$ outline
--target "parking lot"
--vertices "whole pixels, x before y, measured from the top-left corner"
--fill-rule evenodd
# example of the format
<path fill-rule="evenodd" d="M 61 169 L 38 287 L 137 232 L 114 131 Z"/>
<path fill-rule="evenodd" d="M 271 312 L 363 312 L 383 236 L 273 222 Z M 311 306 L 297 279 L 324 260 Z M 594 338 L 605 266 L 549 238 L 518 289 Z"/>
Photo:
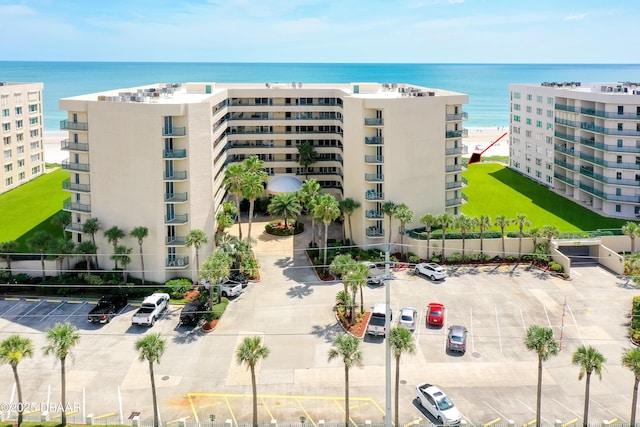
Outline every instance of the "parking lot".
<path fill-rule="evenodd" d="M 344 415 L 344 368 L 339 360 L 329 362 L 327 356 L 336 335 L 342 332 L 332 312 L 336 293 L 344 287 L 340 282 L 319 282 L 300 248 L 309 241 L 306 231 L 298 240 L 261 235 L 255 252 L 261 264 L 262 281 L 250 284 L 241 296 L 231 302 L 214 332 L 178 326 L 180 307 L 174 306 L 151 328 L 131 326 L 131 317 L 136 307 L 130 304 L 109 324 L 97 325 L 85 322 L 92 301 L 66 299 L 0 298 L 0 340 L 15 332 L 32 339 L 36 345 L 35 357 L 22 362 L 19 367 L 25 402 L 57 402 L 60 390 L 59 365 L 52 356 L 43 356 L 44 331 L 56 322 L 70 321 L 79 328 L 82 338 L 67 363 L 67 401 L 76 406 L 78 419 L 89 414 L 105 419 L 152 418 L 148 363 L 139 361 L 133 344 L 144 333 L 159 332 L 169 341 L 166 352 L 155 371 L 162 420 L 167 423 L 184 417 L 191 421 L 230 420 L 234 425 L 251 420 L 251 379 L 246 367 L 236 365 L 234 350 L 246 335 L 261 335 L 272 353 L 257 366 L 260 421 L 299 422 L 301 416 L 311 424 L 342 422 Z M 633 383 L 632 373 L 619 364 L 623 350 L 629 347 L 626 325 L 632 298 L 638 291 L 600 267 L 580 267 L 569 282 L 525 266 L 448 267 L 448 279 L 436 283 L 400 270 L 390 284 L 395 321 L 400 307 L 416 307 L 420 317 L 415 334 L 418 351 L 401 359 L 400 418 L 402 425 L 414 420 L 433 421 L 414 404 L 415 385 L 427 381 L 437 385 L 451 397 L 469 424 L 482 425 L 498 418 L 522 424 L 535 420 L 537 357 L 522 345 L 526 328 L 533 324 L 552 327 L 562 346 L 561 353 L 544 364 L 542 418 L 545 423 L 568 422 L 583 415 L 584 381 L 577 381 L 579 368 L 571 364 L 571 353 L 582 344 L 595 345 L 608 359 L 602 380 L 592 378 L 590 421 L 614 420 L 628 423 Z M 350 370 L 351 417 L 357 424 L 383 422 L 385 403 L 385 346 L 382 338 L 365 337 L 362 344 L 364 366 Z M 446 352 L 446 331 L 452 323 L 468 328 L 467 352 L 463 355 Z M 438 328 L 426 326 L 426 305 L 434 300 L 446 306 L 445 326 Z M 0 402 L 13 402 L 13 376 L 9 366 L 0 367 Z M 364 302 L 368 308 L 385 299 L 385 286 L 365 287 Z"/>

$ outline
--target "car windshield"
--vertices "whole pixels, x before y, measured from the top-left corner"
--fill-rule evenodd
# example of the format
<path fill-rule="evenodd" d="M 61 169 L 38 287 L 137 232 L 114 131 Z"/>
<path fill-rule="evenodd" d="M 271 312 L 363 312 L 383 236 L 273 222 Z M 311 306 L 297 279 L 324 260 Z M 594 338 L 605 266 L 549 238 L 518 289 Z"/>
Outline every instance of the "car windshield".
<path fill-rule="evenodd" d="M 450 398 L 445 395 L 443 395 L 438 398 L 437 397 L 436 403 L 439 409 L 443 411 L 454 407 L 454 405 Z"/>
<path fill-rule="evenodd" d="M 430 315 L 435 316 L 440 316 L 442 315 L 442 311 L 439 309 L 432 309 L 430 313 Z"/>
<path fill-rule="evenodd" d="M 453 335 L 451 337 L 451 341 L 454 342 L 458 343 L 462 343 L 463 340 L 461 336 L 457 336 Z"/>
<path fill-rule="evenodd" d="M 412 316 L 407 314 L 403 314 L 401 318 L 402 321 L 407 322 L 411 322 L 412 320 Z"/>

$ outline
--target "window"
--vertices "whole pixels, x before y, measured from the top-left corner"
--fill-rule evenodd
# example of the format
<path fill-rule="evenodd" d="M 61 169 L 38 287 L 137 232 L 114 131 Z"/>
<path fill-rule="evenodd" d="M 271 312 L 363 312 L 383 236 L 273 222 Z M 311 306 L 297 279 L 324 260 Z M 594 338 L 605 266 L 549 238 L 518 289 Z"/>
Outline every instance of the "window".
<path fill-rule="evenodd" d="M 547 130 L 552 130 L 553 128 L 553 123 L 547 123 Z"/>
<path fill-rule="evenodd" d="M 546 114 L 548 118 L 552 118 L 554 117 L 554 113 L 553 110 L 547 110 L 547 114 Z"/>
<path fill-rule="evenodd" d="M 11 136 L 6 136 L 8 137 L 3 137 L 4 146 L 5 145 L 10 145 L 11 143 Z"/>
<path fill-rule="evenodd" d="M 528 165 L 526 168 L 526 173 L 529 174 L 531 173 L 531 169 Z"/>
<path fill-rule="evenodd" d="M 619 154 L 616 158 L 616 163 L 620 163 L 618 164 L 622 163 L 622 156 L 620 155 Z"/>
<path fill-rule="evenodd" d="M 29 124 L 32 125 L 37 125 L 39 121 L 39 118 L 37 117 L 31 117 L 33 118 L 29 118 Z"/>
<path fill-rule="evenodd" d="M 620 213 L 621 211 L 621 205 L 617 204 L 615 206 L 615 212 Z"/>
<path fill-rule="evenodd" d="M 616 196 L 621 196 L 622 194 L 621 188 L 616 188 L 615 190 Z"/>
<path fill-rule="evenodd" d="M 536 122 L 536 127 L 541 128 L 542 128 L 542 121 L 538 120 Z"/>
<path fill-rule="evenodd" d="M 23 133 L 20 133 L 16 134 L 16 140 L 19 142 L 23 141 L 23 137 L 24 137 Z"/>
<path fill-rule="evenodd" d="M 31 162 L 38 162 L 40 159 L 40 155 L 41 154 L 37 153 L 31 156 Z"/>
<path fill-rule="evenodd" d="M 513 104 L 513 107 L 514 111 L 520 111 L 521 109 L 521 108 L 520 104 Z"/>
<path fill-rule="evenodd" d="M 532 134 L 532 131 L 531 130 L 527 130 L 525 131 L 525 135 L 527 138 L 531 138 Z"/>
<path fill-rule="evenodd" d="M 541 175 L 542 175 L 540 171 L 536 171 L 535 174 L 536 178 L 537 178 L 541 179 Z"/>
<path fill-rule="evenodd" d="M 513 98 L 516 99 L 520 99 L 521 97 L 521 93 L 519 92 L 514 92 L 513 94 Z"/>
<path fill-rule="evenodd" d="M 548 170 L 552 170 L 552 165 L 551 163 L 547 163 L 546 165 L 546 169 Z"/>
<path fill-rule="evenodd" d="M 4 158 L 7 159 L 11 158 L 12 156 L 12 151 L 10 150 L 5 150 L 4 153 Z"/>
<path fill-rule="evenodd" d="M 536 165 L 541 166 L 542 160 L 540 158 L 536 158 L 535 161 Z"/>
<path fill-rule="evenodd" d="M 17 150 L 17 154 L 24 154 L 24 145 L 19 145 L 21 146 L 18 146 L 16 152 Z"/>
<path fill-rule="evenodd" d="M 25 172 L 20 172 L 18 176 L 19 181 L 21 181 L 25 180 Z"/>
<path fill-rule="evenodd" d="M 617 147 L 623 147 L 623 140 L 621 139 L 617 139 Z"/>
<path fill-rule="evenodd" d="M 39 129 L 35 129 L 30 131 L 30 137 L 35 137 L 39 136 Z"/>
<path fill-rule="evenodd" d="M 19 168 L 23 168 L 25 165 L 25 160 L 23 159 L 19 159 L 17 163 L 17 164 Z"/>
<path fill-rule="evenodd" d="M 548 105 L 552 105 L 554 104 L 554 100 L 553 97 L 547 97 L 547 103 Z"/>
<path fill-rule="evenodd" d="M 529 102 L 530 101 L 532 100 L 532 96 L 531 94 L 527 94 L 526 98 Z"/>
<path fill-rule="evenodd" d="M 514 165 L 514 167 L 518 168 L 519 170 L 520 166 L 520 162 L 515 162 Z"/>
<path fill-rule="evenodd" d="M 531 106 L 527 106 L 526 108 L 526 112 L 529 113 L 533 112 L 532 111 L 532 107 Z"/>
<path fill-rule="evenodd" d="M 22 129 L 23 125 L 23 121 L 21 120 L 16 120 L 16 129 Z"/>
<path fill-rule="evenodd" d="M 4 95 L 0 96 L 0 105 L 8 105 L 9 97 L 9 95 Z"/>
<path fill-rule="evenodd" d="M 15 115 L 17 116 L 21 116 L 23 111 L 23 110 L 22 106 L 19 106 L 15 107 Z"/>
<path fill-rule="evenodd" d="M 552 177 L 550 175 L 546 175 L 546 181 L 551 184 L 553 181 L 552 182 Z"/>
<path fill-rule="evenodd" d="M 10 177 L 5 180 L 6 186 L 11 186 L 13 183 L 13 179 L 14 178 Z"/>
<path fill-rule="evenodd" d="M 37 167 L 33 167 L 31 173 L 32 171 L 32 175 L 35 175 L 40 173 L 40 166 L 35 166 Z"/>
<path fill-rule="evenodd" d="M 15 93 L 14 96 L 14 103 L 21 103 L 22 101 L 22 94 L 20 93 Z"/>
<path fill-rule="evenodd" d="M 536 99 L 536 100 L 538 103 L 542 103 L 543 101 L 543 96 L 539 95 L 538 95 Z"/>
<path fill-rule="evenodd" d="M 30 146 L 31 150 L 37 149 L 40 148 L 40 144 L 39 141 L 34 141 L 36 142 L 31 142 Z"/>
<path fill-rule="evenodd" d="M 617 123 L 617 129 L 618 131 L 622 131 L 623 129 L 623 123 Z"/>
<path fill-rule="evenodd" d="M 3 123 L 2 127 L 3 129 L 3 131 L 10 131 L 11 129 L 10 123 Z"/>
<path fill-rule="evenodd" d="M 10 111 L 7 107 L 7 109 L 3 109 L 2 112 L 2 117 L 9 117 L 10 113 Z"/>
<path fill-rule="evenodd" d="M 514 117 L 514 121 L 516 122 L 520 122 L 520 117 L 521 116 L 517 115 L 512 116 Z"/>
<path fill-rule="evenodd" d="M 543 109 L 538 107 L 536 110 L 536 114 L 538 115 L 542 115 L 543 113 Z"/>
<path fill-rule="evenodd" d="M 618 180 L 622 179 L 622 173 L 620 172 L 616 172 L 616 179 Z"/>
<path fill-rule="evenodd" d="M 30 104 L 29 107 L 29 111 L 30 113 L 37 112 L 38 110 L 38 105 L 36 104 Z"/>
<path fill-rule="evenodd" d="M 620 115 L 624 114 L 624 106 L 617 106 L 617 114 Z"/>
<path fill-rule="evenodd" d="M 548 144 L 552 144 L 553 142 L 553 138 L 551 136 L 547 136 L 546 139 L 546 143 Z"/>
<path fill-rule="evenodd" d="M 11 172 L 12 170 L 12 163 L 7 163 L 9 164 L 5 164 L 4 167 L 5 172 Z"/>
<path fill-rule="evenodd" d="M 532 119 L 531 118 L 527 118 L 526 120 L 526 124 L 529 125 L 533 124 L 532 123 Z"/>

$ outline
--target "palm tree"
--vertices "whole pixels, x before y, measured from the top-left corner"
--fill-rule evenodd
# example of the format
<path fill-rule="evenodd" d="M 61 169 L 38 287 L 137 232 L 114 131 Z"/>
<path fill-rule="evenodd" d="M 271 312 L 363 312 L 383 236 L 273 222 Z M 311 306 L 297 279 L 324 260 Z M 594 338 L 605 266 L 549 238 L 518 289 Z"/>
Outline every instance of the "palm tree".
<path fill-rule="evenodd" d="M 245 172 L 253 173 L 254 172 L 259 172 L 263 171 L 265 162 L 256 155 L 243 159 L 242 166 Z"/>
<path fill-rule="evenodd" d="M 253 427 L 258 427 L 257 408 L 257 389 L 255 368 L 258 363 L 269 355 L 270 349 L 262 344 L 262 339 L 258 335 L 253 337 L 245 337 L 236 352 L 236 360 L 238 365 L 245 364 L 248 368 L 250 370 L 252 383 L 253 405 Z"/>
<path fill-rule="evenodd" d="M 630 238 L 631 242 L 631 254 L 635 253 L 635 241 L 636 237 L 640 234 L 640 228 L 637 223 L 629 221 L 622 227 L 622 233 Z"/>
<path fill-rule="evenodd" d="M 414 217 L 414 212 L 404 203 L 400 203 L 394 210 L 394 214 L 395 218 L 399 220 L 401 225 L 400 229 L 400 233 L 401 251 L 403 255 L 406 252 L 404 246 L 404 237 L 406 228 L 406 224 L 412 222 Z"/>
<path fill-rule="evenodd" d="M 355 200 L 351 198 L 347 198 L 339 202 L 340 210 L 344 218 L 344 222 L 348 223 L 349 233 L 349 239 L 352 246 L 354 241 L 352 231 L 351 216 L 355 210 L 359 208 L 361 204 Z"/>
<path fill-rule="evenodd" d="M 62 271 L 63 269 L 63 264 L 65 257 L 67 260 L 67 270 L 70 270 L 69 263 L 69 255 L 72 254 L 75 248 L 75 244 L 72 239 L 60 238 L 51 240 L 50 249 L 52 253 L 56 254 L 56 259 L 60 261 L 59 270 Z"/>
<path fill-rule="evenodd" d="M 629 425 L 632 426 L 636 426 L 636 412 L 638 393 L 638 388 L 640 381 L 640 348 L 634 347 L 634 348 L 626 350 L 623 354 L 621 361 L 622 365 L 631 370 L 634 375 L 634 385 L 633 389 L 631 413 Z"/>
<path fill-rule="evenodd" d="M 307 177 L 309 166 L 317 162 L 318 158 L 318 154 L 315 150 L 314 146 L 308 142 L 304 142 L 297 147 L 298 153 L 298 162 L 300 166 L 304 168 L 305 172 L 305 180 Z"/>
<path fill-rule="evenodd" d="M 438 225 L 438 219 L 436 216 L 427 213 L 420 218 L 419 222 L 425 226 L 425 230 L 427 237 L 427 260 L 430 260 L 430 244 L 431 234 L 433 226 Z"/>
<path fill-rule="evenodd" d="M 530 222 L 525 218 L 527 218 L 526 214 L 517 213 L 516 216 L 515 223 L 518 225 L 519 229 L 519 236 L 518 261 L 520 261 L 522 256 L 522 239 L 524 235 L 523 230 L 525 226 L 531 226 Z"/>
<path fill-rule="evenodd" d="M 119 245 L 116 249 L 116 253 L 110 257 L 117 263 L 119 261 L 121 265 L 123 277 L 123 283 L 125 284 L 127 283 L 127 279 L 126 266 L 131 263 L 131 259 L 130 255 L 133 249 L 122 245 Z"/>
<path fill-rule="evenodd" d="M 42 280 L 44 281 L 46 276 L 45 273 L 45 253 L 49 248 L 52 240 L 52 236 L 47 232 L 43 230 L 41 230 L 34 233 L 26 242 L 27 246 L 31 248 L 31 249 L 40 253 L 40 257 L 42 273 Z"/>
<path fill-rule="evenodd" d="M 18 414 L 17 425 L 18 427 L 22 424 L 24 407 L 23 405 L 22 390 L 17 368 L 22 359 L 27 358 L 32 358 L 34 353 L 34 343 L 28 338 L 24 338 L 17 334 L 15 334 L 10 336 L 0 343 L 0 362 L 5 363 L 10 365 L 12 369 L 16 386 L 18 401 Z"/>
<path fill-rule="evenodd" d="M 313 215 L 315 217 L 322 220 L 324 225 L 324 261 L 323 263 L 325 270 L 327 265 L 328 228 L 330 223 L 336 219 L 340 214 L 339 205 L 335 197 L 329 194 L 322 194 L 317 197 L 317 202 L 314 208 Z"/>
<path fill-rule="evenodd" d="M 533 251 L 535 254 L 537 246 L 537 242 L 540 237 L 542 237 L 542 233 L 540 229 L 536 227 L 529 229 L 529 233 L 528 234 L 531 239 L 532 239 L 533 247 Z"/>
<path fill-rule="evenodd" d="M 551 245 L 550 244 L 552 239 L 558 236 L 559 235 L 559 231 L 557 227 L 549 225 L 546 225 L 542 227 L 541 232 L 542 236 L 546 238 L 547 240 L 547 244 Z"/>
<path fill-rule="evenodd" d="M 148 236 L 149 232 L 148 228 L 143 226 L 137 226 L 131 231 L 130 235 L 138 240 L 139 250 L 141 264 L 142 278 L 142 284 L 145 285 L 145 272 L 143 252 L 143 240 Z"/>
<path fill-rule="evenodd" d="M 498 226 L 501 230 L 502 250 L 502 258 L 504 259 L 506 258 L 505 243 L 505 234 L 504 229 L 512 223 L 512 220 L 507 218 L 503 215 L 498 215 L 496 217 L 494 225 Z"/>
<path fill-rule="evenodd" d="M 588 423 L 590 384 L 591 375 L 594 371 L 600 380 L 602 377 L 602 370 L 606 361 L 605 356 L 592 346 L 585 346 L 583 345 L 574 352 L 572 358 L 572 363 L 580 367 L 578 379 L 581 380 L 586 374 L 585 395 L 583 422 L 583 427 L 587 427 Z"/>
<path fill-rule="evenodd" d="M 391 201 L 386 201 L 388 202 L 383 203 L 381 207 L 381 211 L 383 214 L 388 216 L 389 222 L 388 233 L 389 231 L 388 243 L 391 244 L 392 230 L 391 228 L 392 224 L 392 219 L 394 215 L 396 205 L 395 203 Z"/>
<path fill-rule="evenodd" d="M 252 220 L 254 209 L 255 200 L 263 194 L 265 190 L 264 184 L 268 181 L 268 174 L 264 171 L 261 170 L 253 172 L 247 172 L 243 175 L 242 184 L 243 196 L 249 200 L 249 207 L 248 230 L 247 236 L 250 240 L 251 236 Z"/>
<path fill-rule="evenodd" d="M 44 355 L 52 354 L 60 360 L 61 368 L 61 408 L 62 406 L 61 423 L 62 427 L 66 426 L 66 381 L 65 362 L 67 357 L 71 354 L 71 349 L 80 341 L 80 335 L 76 327 L 68 322 L 63 323 L 57 323 L 46 331 L 46 339 L 49 343 L 43 347 Z"/>
<path fill-rule="evenodd" d="M 93 253 L 95 254 L 95 259 L 96 269 L 99 269 L 99 266 L 97 254 L 97 247 L 95 239 L 95 235 L 100 228 L 100 226 L 97 218 L 91 218 L 87 219 L 83 225 L 82 230 L 84 234 L 89 234 L 91 237 L 91 241 L 96 249 Z"/>
<path fill-rule="evenodd" d="M 166 340 L 162 338 L 160 333 L 152 333 L 142 338 L 138 339 L 135 344 L 135 347 L 139 354 L 139 360 L 142 362 L 147 360 L 149 364 L 149 370 L 151 385 L 153 404 L 153 413 L 154 427 L 159 427 L 158 412 L 158 407 L 153 366 L 156 363 L 160 364 L 160 360 L 166 349 Z"/>
<path fill-rule="evenodd" d="M 223 183 L 229 193 L 235 195 L 237 211 L 240 212 L 240 197 L 242 194 L 242 178 L 245 172 L 244 168 L 239 164 L 230 164 L 225 170 L 225 178 Z M 242 239 L 241 215 L 238 215 L 239 238 Z"/>
<path fill-rule="evenodd" d="M 414 354 L 416 351 L 416 347 L 413 335 L 409 329 L 402 327 L 395 327 L 390 330 L 389 337 L 389 345 L 392 353 L 395 359 L 396 366 L 395 383 L 395 426 L 400 426 L 399 421 L 399 394 L 400 372 L 400 359 L 403 354 Z"/>
<path fill-rule="evenodd" d="M 442 258 L 443 262 L 446 258 L 445 247 L 446 232 L 448 228 L 449 229 L 453 227 L 455 221 L 453 217 L 446 213 L 442 213 L 438 218 L 438 222 L 441 227 L 442 233 Z"/>
<path fill-rule="evenodd" d="M 483 214 L 479 217 L 477 225 L 480 231 L 480 252 L 482 256 L 483 254 L 483 246 L 484 234 L 489 227 L 491 227 L 491 218 L 487 215 Z"/>
<path fill-rule="evenodd" d="M 551 357 L 557 355 L 559 351 L 559 347 L 558 343 L 554 338 L 552 329 L 543 327 L 538 325 L 532 325 L 527 329 L 524 343 L 527 350 L 536 352 L 538 357 L 538 372 L 537 393 L 536 416 L 536 425 L 540 426 L 541 415 L 540 411 L 541 407 L 542 377 L 542 363 Z"/>
<path fill-rule="evenodd" d="M 61 210 L 56 213 L 51 220 L 51 224 L 56 227 L 61 227 L 62 233 L 62 237 L 66 239 L 66 228 L 71 222 L 71 213 L 67 211 Z"/>
<path fill-rule="evenodd" d="M 11 275 L 12 270 L 11 269 L 11 254 L 17 252 L 20 246 L 18 242 L 14 240 L 10 241 L 0 242 L 0 255 L 4 256 L 7 266 L 8 271 Z"/>
<path fill-rule="evenodd" d="M 217 302 L 220 302 L 220 287 L 218 285 L 222 279 L 230 274 L 230 269 L 232 262 L 231 257 L 225 252 L 221 250 L 217 250 L 206 258 L 200 271 L 200 277 L 209 282 L 209 307 L 213 307 L 213 294 L 217 287 Z"/>
<path fill-rule="evenodd" d="M 315 206 L 317 198 L 321 194 L 320 192 L 321 188 L 319 184 L 316 180 L 312 179 L 310 180 L 306 180 L 302 185 L 300 189 L 297 193 L 300 201 L 303 206 L 307 212 L 312 212 Z M 312 240 L 312 245 L 316 246 L 316 236 L 315 217 L 312 213 L 311 216 Z"/>
<path fill-rule="evenodd" d="M 332 261 L 329 267 L 330 271 L 339 277 L 343 277 L 349 272 L 355 269 L 357 264 L 350 254 L 341 254 L 335 256 Z"/>
<path fill-rule="evenodd" d="M 96 245 L 92 241 L 86 240 L 77 245 L 75 249 L 75 253 L 82 255 L 82 258 L 85 260 L 87 273 L 90 275 L 91 258 L 95 256 L 97 249 Z"/>
<path fill-rule="evenodd" d="M 107 239 L 109 243 L 113 245 L 113 253 L 116 254 L 119 240 L 125 237 L 124 231 L 117 226 L 113 226 L 105 231 L 104 235 Z M 118 258 L 115 258 L 114 261 L 116 271 L 118 268 Z"/>
<path fill-rule="evenodd" d="M 361 341 L 353 335 L 343 334 L 337 336 L 334 341 L 334 347 L 330 349 L 328 356 L 328 360 L 331 361 L 336 358 L 341 358 L 344 364 L 345 378 L 345 427 L 349 427 L 349 370 L 354 366 L 361 366 L 363 361 L 363 354 L 359 346 Z"/>
<path fill-rule="evenodd" d="M 301 214 L 302 208 L 295 193 L 283 193 L 274 196 L 268 206 L 268 211 L 270 215 L 278 217 L 283 217 L 284 219 L 285 228 L 288 229 L 288 219 L 291 218 L 297 221 L 297 217 Z"/>
<path fill-rule="evenodd" d="M 216 217 L 216 230 L 214 240 L 216 244 L 219 237 L 224 233 L 226 229 L 232 227 L 235 222 L 235 218 L 238 213 L 238 210 L 235 204 L 227 201 L 222 203 L 222 207 L 220 211 Z"/>
<path fill-rule="evenodd" d="M 361 263 L 357 263 L 351 270 L 347 271 L 343 278 L 343 281 L 346 289 L 351 289 L 353 295 L 353 299 L 355 302 L 356 293 L 358 290 L 362 291 L 365 284 L 366 286 L 368 276 L 369 268 L 367 265 Z M 352 324 L 355 322 L 354 307 L 351 307 L 350 318 Z M 364 312 L 363 297 L 362 293 L 361 291 L 360 305 L 361 314 Z"/>
<path fill-rule="evenodd" d="M 186 245 L 195 249 L 196 261 L 196 276 L 199 277 L 199 250 L 202 246 L 208 242 L 208 238 L 203 230 L 196 229 L 192 229 L 187 233 L 185 240 Z"/>
<path fill-rule="evenodd" d="M 474 227 L 477 222 L 477 218 L 469 217 L 463 214 L 461 214 L 455 218 L 454 225 L 456 228 L 460 229 L 460 233 L 462 238 L 462 259 L 465 260 L 465 245 L 467 232 Z"/>

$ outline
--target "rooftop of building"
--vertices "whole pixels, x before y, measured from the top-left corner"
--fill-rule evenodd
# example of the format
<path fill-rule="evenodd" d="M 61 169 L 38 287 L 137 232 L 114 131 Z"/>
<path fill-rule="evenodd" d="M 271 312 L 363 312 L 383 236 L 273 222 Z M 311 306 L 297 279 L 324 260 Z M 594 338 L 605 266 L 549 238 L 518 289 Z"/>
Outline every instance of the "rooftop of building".
<path fill-rule="evenodd" d="M 598 93 L 620 94 L 625 95 L 640 95 L 640 82 L 633 82 L 628 81 L 624 82 L 591 82 L 587 83 L 577 82 L 543 82 L 539 84 L 527 84 L 524 86 L 546 87 L 561 90 L 567 90 L 579 92 Z"/>

